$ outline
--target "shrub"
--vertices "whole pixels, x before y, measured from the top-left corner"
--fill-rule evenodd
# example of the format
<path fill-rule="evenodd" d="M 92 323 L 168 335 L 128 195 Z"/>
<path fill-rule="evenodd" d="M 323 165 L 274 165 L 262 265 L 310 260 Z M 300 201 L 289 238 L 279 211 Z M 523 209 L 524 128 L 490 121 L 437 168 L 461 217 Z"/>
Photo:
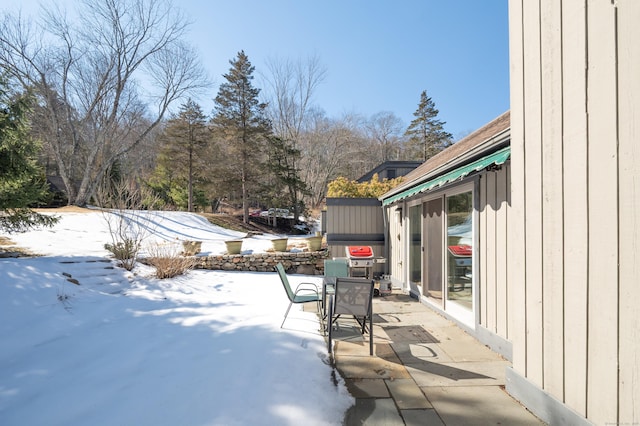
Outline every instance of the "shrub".
<path fill-rule="evenodd" d="M 135 240 L 126 238 L 121 241 L 116 242 L 112 244 L 104 244 L 105 249 L 113 254 L 114 258 L 120 261 L 120 265 L 127 270 L 132 270 L 135 265 L 136 260 L 139 249 L 139 243 Z"/>
<path fill-rule="evenodd" d="M 159 279 L 172 278 L 183 274 L 194 267 L 196 262 L 194 257 L 184 257 L 180 255 L 180 247 L 175 244 L 153 244 L 147 250 L 149 255 L 145 263 L 156 268 L 156 272 L 155 276 Z"/>
<path fill-rule="evenodd" d="M 328 188 L 327 197 L 360 198 L 377 198 L 402 183 L 404 178 L 400 177 L 393 179 L 384 179 L 380 182 L 378 175 L 375 173 L 370 181 L 360 183 L 343 177 L 339 177 L 328 184 Z"/>

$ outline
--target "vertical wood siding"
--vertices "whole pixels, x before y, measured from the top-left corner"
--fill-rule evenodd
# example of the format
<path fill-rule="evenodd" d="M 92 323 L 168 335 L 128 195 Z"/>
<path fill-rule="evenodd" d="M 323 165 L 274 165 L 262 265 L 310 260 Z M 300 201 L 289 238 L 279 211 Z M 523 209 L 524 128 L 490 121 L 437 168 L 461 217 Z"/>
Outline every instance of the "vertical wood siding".
<path fill-rule="evenodd" d="M 327 222 L 327 233 L 342 234 L 373 234 L 380 233 L 384 227 L 381 206 L 359 205 L 338 205 L 336 206 L 328 206 L 326 218 Z"/>
<path fill-rule="evenodd" d="M 510 307 L 509 335 L 513 346 L 513 369 L 558 400 L 596 424 L 631 424 L 640 420 L 640 320 L 637 311 L 640 301 L 640 109 L 640 3 L 636 0 L 510 0 L 511 108 L 511 189 L 512 205 L 508 227 L 509 254 L 508 267 Z"/>
<path fill-rule="evenodd" d="M 563 216 L 562 207 L 563 203 L 562 124 L 562 74 L 561 49 L 557 48 L 561 43 L 561 2 L 542 2 L 541 17 L 540 50 L 542 92 L 541 97 L 541 117 L 542 139 L 541 180 L 542 198 L 540 207 L 542 219 L 542 281 L 543 355 L 543 381 L 545 389 L 556 395 L 563 395 L 563 387 L 564 367 L 562 351 L 564 341 L 563 312 L 563 286 L 557 284 L 563 282 L 563 263 L 562 259 L 563 243 Z"/>
<path fill-rule="evenodd" d="M 640 23 L 640 2 L 636 0 L 618 1 L 617 27 L 618 97 L 619 189 L 619 300 L 619 381 L 619 424 L 630 424 L 640 421 L 640 317 L 638 310 L 640 300 L 640 166 L 640 33 L 638 28 Z"/>
<path fill-rule="evenodd" d="M 486 328 L 490 330 L 489 321 L 489 313 L 486 304 L 489 292 L 488 285 L 489 281 L 488 276 L 488 264 L 490 262 L 486 253 L 487 229 L 487 217 L 486 210 L 488 209 L 487 194 L 487 179 L 481 179 L 478 188 L 479 194 L 475 195 L 479 198 L 478 230 L 478 238 L 479 242 L 477 264 L 478 277 L 477 277 L 479 296 L 478 313 L 479 323 Z"/>
<path fill-rule="evenodd" d="M 588 301 L 586 287 L 587 280 L 588 226 L 586 213 L 588 209 L 587 188 L 587 159 L 586 68 L 586 3 L 565 1 L 562 4 L 562 39 L 563 99 L 562 106 L 563 128 L 563 183 L 565 188 L 570 189 L 563 192 L 564 200 L 562 207 L 564 219 L 564 312 L 572 314 L 564 316 L 564 345 L 565 403 L 581 415 L 586 416 L 587 326 L 587 311 Z"/>
<path fill-rule="evenodd" d="M 381 257 L 385 256 L 383 240 L 368 241 L 368 237 L 382 235 L 384 231 L 384 222 L 381 205 L 374 203 L 359 203 L 356 198 L 352 204 L 347 201 L 339 203 L 327 203 L 326 220 L 327 240 L 331 257 L 346 257 L 345 248 L 350 245 L 364 245 L 371 246 L 376 257 Z M 375 264 L 373 269 L 374 276 L 384 273 L 386 268 L 384 264 Z M 330 241 L 331 237 L 336 235 L 348 236 L 347 241 Z"/>
<path fill-rule="evenodd" d="M 541 97 L 542 89 L 540 33 L 540 11 L 538 2 L 524 1 L 523 6 L 524 92 L 524 112 L 525 174 L 524 191 L 525 251 L 524 256 L 526 260 L 525 277 L 525 303 L 524 310 L 527 314 L 526 323 L 526 370 L 527 378 L 538 386 L 543 387 L 543 316 L 542 257 L 542 222 L 543 218 L 542 203 L 542 146 L 540 142 L 542 137 Z"/>
<path fill-rule="evenodd" d="M 587 82 L 588 140 L 588 226 L 589 242 L 588 249 L 588 360 L 587 383 L 587 416 L 596 423 L 603 424 L 617 418 L 617 372 L 618 272 L 618 253 L 617 230 L 618 226 L 617 189 L 616 63 L 615 8 L 608 2 L 592 1 L 588 3 L 587 24 L 587 38 L 588 78 Z"/>
<path fill-rule="evenodd" d="M 405 222 L 404 218 L 399 217 L 404 213 L 404 209 L 401 211 L 396 210 L 396 206 L 385 207 L 387 214 L 387 219 L 389 224 L 388 245 L 389 254 L 388 265 L 388 272 L 395 282 L 400 283 L 403 281 L 403 271 L 402 266 L 404 263 L 402 247 L 402 241 L 404 241 L 403 225 Z"/>
<path fill-rule="evenodd" d="M 495 217 L 496 221 L 495 230 L 495 246 L 496 272 L 495 277 L 496 297 L 495 301 L 496 317 L 496 334 L 508 340 L 510 336 L 508 332 L 508 300 L 509 292 L 507 276 L 507 262 L 509 250 L 507 236 L 507 231 L 509 216 L 509 200 L 508 202 L 510 167 L 508 162 L 503 167 L 502 171 L 496 175 L 496 193 L 495 204 L 496 212 Z"/>
<path fill-rule="evenodd" d="M 510 166 L 507 162 L 499 171 L 483 173 L 480 180 L 479 189 L 479 198 L 480 202 L 477 229 L 479 237 L 479 248 L 478 252 L 479 262 L 479 287 L 480 295 L 478 308 L 480 312 L 480 325 L 504 339 L 509 341 L 508 324 L 508 302 L 510 289 L 508 285 L 507 274 L 507 258 L 510 251 L 506 235 L 510 208 L 508 202 Z"/>
<path fill-rule="evenodd" d="M 509 317 L 510 340 L 512 344 L 512 362 L 514 370 L 526 377 L 527 369 L 527 335 L 526 331 L 527 317 L 525 309 L 526 303 L 526 285 L 525 272 L 526 268 L 525 249 L 526 244 L 525 235 L 525 197 L 524 100 L 524 64 L 523 7 L 521 1 L 512 0 L 509 5 L 510 69 L 510 94 L 511 156 L 510 160 L 511 168 L 511 198 L 510 219 L 508 223 L 509 255 L 507 269 L 510 286 L 509 301 L 512 313 Z"/>
<path fill-rule="evenodd" d="M 486 237 L 484 242 L 481 246 L 480 256 L 486 260 L 484 265 L 486 272 L 486 299 L 481 301 L 481 306 L 487 313 L 487 322 L 484 326 L 492 332 L 497 332 L 496 283 L 496 271 L 499 266 L 495 255 L 496 241 L 496 173 L 485 173 L 483 177 L 485 185 L 485 192 L 487 199 L 487 204 L 484 213 L 487 219 L 483 221 L 486 225 L 486 229 L 484 233 Z M 501 266 L 505 265 L 502 262 Z"/>

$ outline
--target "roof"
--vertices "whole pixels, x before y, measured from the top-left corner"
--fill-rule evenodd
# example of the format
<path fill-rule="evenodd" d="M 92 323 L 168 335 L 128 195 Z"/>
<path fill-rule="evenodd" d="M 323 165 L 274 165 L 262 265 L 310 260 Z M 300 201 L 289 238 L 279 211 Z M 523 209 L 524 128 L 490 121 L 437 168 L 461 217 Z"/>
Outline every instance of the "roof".
<path fill-rule="evenodd" d="M 420 161 L 409 161 L 393 160 L 389 160 L 380 164 L 373 169 L 356 180 L 359 182 L 363 182 L 371 180 L 374 174 L 379 174 L 384 171 L 391 170 L 402 171 L 397 177 L 404 176 L 409 173 L 414 169 L 420 166 L 423 163 Z M 407 170 L 407 172 L 402 172 L 403 168 Z"/>
<path fill-rule="evenodd" d="M 510 144 L 510 112 L 507 111 L 495 119 L 429 159 L 420 166 L 406 175 L 403 183 L 385 194 L 380 199 L 388 198 L 426 181 L 445 174 L 458 167 L 468 164 L 500 149 Z"/>

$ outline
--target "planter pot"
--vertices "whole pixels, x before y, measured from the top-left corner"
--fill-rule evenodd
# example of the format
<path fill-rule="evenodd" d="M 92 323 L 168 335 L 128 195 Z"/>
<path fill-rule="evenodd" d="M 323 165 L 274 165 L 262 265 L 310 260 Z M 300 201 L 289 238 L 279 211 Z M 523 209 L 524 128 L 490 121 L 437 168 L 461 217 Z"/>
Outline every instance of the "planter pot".
<path fill-rule="evenodd" d="M 307 237 L 307 245 L 309 250 L 312 251 L 317 251 L 321 249 L 322 241 L 322 236 L 315 236 L 311 237 Z"/>
<path fill-rule="evenodd" d="M 182 254 L 186 256 L 193 256 L 201 252 L 201 249 L 202 241 L 184 241 L 182 242 L 183 246 L 183 252 Z"/>
<path fill-rule="evenodd" d="M 225 241 L 225 242 L 227 249 L 227 253 L 230 254 L 240 254 L 240 253 L 242 249 L 242 240 L 228 240 L 230 241 Z"/>
<path fill-rule="evenodd" d="M 282 238 L 278 239 L 275 239 L 271 240 L 274 251 L 281 252 L 283 252 L 287 250 L 287 245 L 288 239 L 286 238 Z"/>

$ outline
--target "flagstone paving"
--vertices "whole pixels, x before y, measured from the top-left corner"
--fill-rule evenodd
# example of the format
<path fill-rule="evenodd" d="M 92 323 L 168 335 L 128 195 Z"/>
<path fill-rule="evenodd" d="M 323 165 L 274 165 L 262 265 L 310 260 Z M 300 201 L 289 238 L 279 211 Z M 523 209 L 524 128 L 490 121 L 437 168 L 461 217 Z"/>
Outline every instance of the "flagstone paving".
<path fill-rule="evenodd" d="M 401 425 L 545 425 L 504 390 L 506 369 L 511 365 L 509 361 L 489 349 L 443 316 L 407 295 L 395 293 L 374 299 L 374 356 L 369 355 L 368 335 L 362 336 L 353 321 L 346 318 L 340 319 L 338 328 L 334 330 L 334 363 L 357 403 L 346 413 L 344 425 L 382 425 L 386 426 Z"/>

